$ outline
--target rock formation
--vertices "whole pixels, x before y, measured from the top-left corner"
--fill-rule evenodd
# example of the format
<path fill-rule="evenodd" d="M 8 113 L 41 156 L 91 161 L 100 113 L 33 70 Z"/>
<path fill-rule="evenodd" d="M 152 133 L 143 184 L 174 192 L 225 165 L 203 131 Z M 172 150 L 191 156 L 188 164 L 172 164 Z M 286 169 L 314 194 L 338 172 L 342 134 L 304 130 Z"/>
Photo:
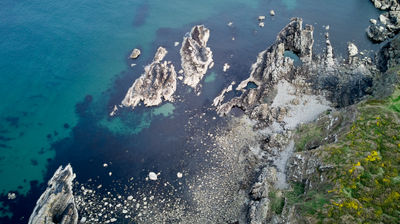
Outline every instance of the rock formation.
<path fill-rule="evenodd" d="M 396 34 L 400 32 L 400 4 L 398 0 L 372 0 L 372 1 L 377 9 L 388 11 L 383 13 L 379 16 L 379 24 L 376 20 L 372 20 L 372 24 L 368 27 L 367 32 L 368 37 L 372 40 L 376 42 L 382 42 L 389 38 L 393 38 Z"/>
<path fill-rule="evenodd" d="M 180 51 L 182 68 L 184 72 L 184 84 L 191 86 L 192 88 L 196 88 L 199 83 L 209 68 L 213 67 L 213 57 L 211 49 L 207 45 L 208 40 L 210 35 L 210 30 L 206 28 L 202 25 L 197 25 L 192 28 L 191 32 L 184 37 Z"/>
<path fill-rule="evenodd" d="M 141 51 L 139 49 L 135 48 L 131 53 L 130 57 L 131 59 L 135 59 L 139 57 L 141 53 Z"/>
<path fill-rule="evenodd" d="M 128 107 L 135 108 L 142 100 L 145 106 L 154 106 L 158 105 L 162 103 L 163 99 L 167 101 L 173 101 L 173 95 L 176 90 L 176 74 L 174 66 L 170 62 L 164 61 L 162 62 L 167 53 L 166 49 L 162 47 L 159 47 L 154 57 L 153 62 L 145 67 L 145 73 L 140 76 L 133 84 L 128 91 L 125 97 L 122 102 L 122 106 Z"/>
<path fill-rule="evenodd" d="M 317 56 L 313 60 L 312 50 L 314 41 L 313 36 L 313 27 L 308 25 L 304 29 L 302 23 L 302 19 L 298 18 L 294 18 L 278 35 L 275 43 L 270 47 L 258 55 L 257 60 L 251 67 L 250 77 L 242 82 L 237 86 L 236 90 L 243 92 L 240 96 L 232 99 L 224 103 L 219 99 L 214 102 L 218 102 L 217 111 L 220 115 L 225 115 L 234 107 L 238 107 L 244 110 L 252 118 L 258 119 L 258 117 L 275 117 L 280 115 L 274 114 L 265 114 L 269 112 L 261 110 L 257 107 L 271 102 L 277 90 L 278 84 L 285 80 L 290 84 L 295 86 L 295 92 L 322 95 L 326 96 L 333 104 L 333 106 L 343 106 L 351 104 L 355 102 L 365 95 L 369 93 L 369 88 L 372 84 L 372 78 L 374 75 L 369 71 L 374 68 L 371 61 L 365 61 L 357 60 L 357 47 L 352 43 L 349 48 L 349 63 L 340 64 L 335 60 L 332 46 L 329 40 L 329 34 L 326 34 L 326 47 L 325 54 L 321 56 Z M 294 66 L 293 59 L 284 56 L 287 51 L 292 52 L 299 56 L 302 66 Z M 258 88 L 248 88 L 249 84 L 255 84 Z M 220 95 L 218 98 L 223 99 Z M 258 113 L 259 110 L 263 114 Z M 278 109 L 275 111 L 282 111 Z"/>
<path fill-rule="evenodd" d="M 64 169 L 61 165 L 54 174 L 48 183 L 48 187 L 38 200 L 29 220 L 28 224 L 74 224 L 78 223 L 78 212 L 75 204 L 74 197 L 72 189 L 72 182 L 75 177 L 71 166 L 67 165 Z"/>

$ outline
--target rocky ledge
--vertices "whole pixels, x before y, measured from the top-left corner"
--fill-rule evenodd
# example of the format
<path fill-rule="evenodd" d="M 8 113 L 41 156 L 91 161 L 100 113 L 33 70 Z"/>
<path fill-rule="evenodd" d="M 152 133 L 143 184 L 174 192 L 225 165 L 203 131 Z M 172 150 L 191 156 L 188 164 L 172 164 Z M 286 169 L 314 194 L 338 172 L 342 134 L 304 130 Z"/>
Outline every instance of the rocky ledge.
<path fill-rule="evenodd" d="M 202 25 L 198 25 L 193 27 L 190 33 L 185 36 L 180 50 L 181 60 L 181 65 L 184 72 L 184 84 L 188 85 L 195 89 L 209 68 L 213 67 L 213 57 L 211 49 L 207 45 L 208 40 L 210 35 L 210 30 L 206 28 Z"/>
<path fill-rule="evenodd" d="M 170 101 L 172 102 L 174 100 L 173 95 L 176 90 L 176 75 L 175 69 L 171 62 L 163 61 L 163 60 L 167 53 L 166 49 L 162 47 L 159 47 L 154 57 L 153 62 L 145 67 L 145 73 L 140 76 L 133 84 L 128 91 L 125 97 L 122 102 L 122 106 L 128 107 L 135 108 L 142 100 L 145 106 L 155 106 L 161 104 L 163 100 Z"/>
<path fill-rule="evenodd" d="M 375 42 L 382 42 L 389 38 L 393 38 L 396 34 L 400 32 L 400 4 L 398 0 L 372 0 L 375 7 L 381 10 L 386 10 L 387 12 L 382 13 L 379 17 L 379 23 L 376 19 L 371 19 L 372 24 L 368 27 L 367 32 L 368 37 Z"/>
<path fill-rule="evenodd" d="M 75 177 L 71 166 L 67 165 L 64 169 L 61 165 L 54 174 L 48 183 L 48 187 L 38 200 L 29 220 L 28 224 L 74 224 L 78 223 L 78 213 L 74 199 L 72 188 L 72 182 Z"/>

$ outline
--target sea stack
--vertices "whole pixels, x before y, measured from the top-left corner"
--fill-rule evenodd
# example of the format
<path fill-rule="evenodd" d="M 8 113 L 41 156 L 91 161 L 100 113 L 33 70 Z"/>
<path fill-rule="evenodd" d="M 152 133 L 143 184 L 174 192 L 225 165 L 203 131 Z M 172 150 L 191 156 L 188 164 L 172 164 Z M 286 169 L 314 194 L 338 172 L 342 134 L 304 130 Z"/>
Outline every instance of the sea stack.
<path fill-rule="evenodd" d="M 185 35 L 180 51 L 182 68 L 184 72 L 184 84 L 185 84 L 195 89 L 209 68 L 213 67 L 213 57 L 211 49 L 207 45 L 208 40 L 210 36 L 210 30 L 203 25 L 194 26 L 189 34 Z"/>
<path fill-rule="evenodd" d="M 122 106 L 128 107 L 135 108 L 142 100 L 145 106 L 156 106 L 162 103 L 163 99 L 167 101 L 173 101 L 173 95 L 176 90 L 176 74 L 174 66 L 169 62 L 163 60 L 167 53 L 166 49 L 162 47 L 159 47 L 154 57 L 153 62 L 145 67 L 145 71 L 133 84 L 129 89 L 125 97 L 122 102 Z"/>

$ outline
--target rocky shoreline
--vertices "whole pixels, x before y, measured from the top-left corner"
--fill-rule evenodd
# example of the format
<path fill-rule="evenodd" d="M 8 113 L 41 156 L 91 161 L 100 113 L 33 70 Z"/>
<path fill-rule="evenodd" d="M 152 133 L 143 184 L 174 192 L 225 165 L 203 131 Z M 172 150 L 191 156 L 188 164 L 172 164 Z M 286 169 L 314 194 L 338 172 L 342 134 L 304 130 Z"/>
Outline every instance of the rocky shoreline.
<path fill-rule="evenodd" d="M 232 118 L 232 127 L 227 131 L 211 135 L 220 156 L 229 162 L 222 167 L 228 167 L 232 174 L 221 177 L 228 181 L 232 189 L 220 189 L 227 194 L 237 194 L 232 208 L 219 219 L 231 222 L 259 224 L 266 223 L 317 223 L 315 216 L 302 216 L 301 209 L 285 193 L 294 191 L 295 186 L 302 186 L 301 194 L 305 195 L 326 183 L 335 165 L 322 160 L 325 153 L 322 146 L 339 141 L 344 133 L 348 131 L 359 113 L 356 106 L 371 96 L 375 97 L 381 94 L 385 96 L 391 95 L 393 80 L 384 73 L 400 64 L 400 46 L 398 37 L 386 44 L 377 55 L 375 59 L 359 57 L 359 51 L 355 43 L 348 43 L 348 56 L 346 61 L 337 60 L 327 32 L 325 36 L 325 52 L 321 55 L 313 55 L 314 39 L 313 35 L 314 29 L 311 25 L 303 26 L 302 18 L 294 18 L 278 33 L 275 43 L 260 53 L 251 68 L 249 77 L 238 84 L 231 82 L 213 101 L 212 106 L 220 116 L 228 116 L 233 108 L 239 108 L 246 114 L 240 118 Z M 135 81 L 122 102 L 122 106 L 134 108 L 142 101 L 145 106 L 156 106 L 164 101 L 172 101 L 177 85 L 177 75 L 171 62 L 163 61 L 167 51 L 159 47 L 152 63 L 146 66 L 144 74 Z M 78 214 L 72 191 L 72 182 L 75 176 L 69 164 L 65 169 L 59 168 L 49 182 L 49 187 L 39 200 L 29 223 L 53 223 L 78 223 Z M 184 74 L 183 83 L 198 91 L 200 81 L 213 64 L 212 51 L 207 47 L 210 31 L 203 26 L 195 26 L 184 39 L 180 50 L 182 70 Z M 397 24 L 399 5 L 397 0 L 373 1 L 376 7 L 383 10 L 390 10 L 381 21 L 386 21 L 384 31 L 375 23 L 368 28 L 368 36 L 375 41 L 383 41 L 394 36 L 398 31 Z M 306 124 L 324 127 L 318 134 L 318 138 L 310 137 L 303 143 L 302 134 L 298 131 Z M 201 203 L 207 211 L 197 211 L 215 218 L 214 210 L 208 206 L 213 205 L 212 199 L 201 199 Z M 192 220 L 189 222 L 212 221 L 202 216 L 197 220 L 186 217 L 182 208 L 175 220 Z M 293 58 L 287 57 L 288 53 L 294 54 L 302 62 L 296 66 Z M 240 93 L 228 100 L 227 93 L 234 91 Z M 342 223 L 351 223 L 350 218 L 344 217 Z M 199 191 L 192 194 L 204 196 L 204 192 Z M 212 170 L 219 175 L 227 171 Z M 214 197 L 224 197 L 224 193 Z M 124 200 L 129 204 L 131 199 Z M 325 221 L 332 222 L 328 217 Z"/>

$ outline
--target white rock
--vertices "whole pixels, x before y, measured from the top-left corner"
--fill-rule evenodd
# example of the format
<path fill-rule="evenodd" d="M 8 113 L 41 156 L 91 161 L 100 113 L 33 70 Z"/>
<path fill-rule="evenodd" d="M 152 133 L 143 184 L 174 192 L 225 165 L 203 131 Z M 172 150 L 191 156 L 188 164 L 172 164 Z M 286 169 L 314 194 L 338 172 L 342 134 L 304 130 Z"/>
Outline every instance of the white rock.
<path fill-rule="evenodd" d="M 108 167 L 108 165 L 109 164 L 105 163 L 104 162 L 103 167 L 107 168 L 105 167 Z"/>
<path fill-rule="evenodd" d="M 260 16 L 259 15 L 258 20 L 261 21 L 265 20 L 265 16 Z"/>
<path fill-rule="evenodd" d="M 174 45 L 175 47 L 179 46 L 180 43 L 178 42 L 174 42 Z"/>
<path fill-rule="evenodd" d="M 118 220 L 116 218 L 112 218 L 111 217 L 110 222 L 116 222 Z"/>
<path fill-rule="evenodd" d="M 385 17 L 382 13 L 379 17 L 380 22 L 385 25 L 387 24 L 387 22 L 388 18 L 386 17 Z"/>
<path fill-rule="evenodd" d="M 129 196 L 128 195 L 127 200 L 132 200 L 133 198 L 133 196 Z"/>
<path fill-rule="evenodd" d="M 115 104 L 113 108 L 113 109 L 109 115 L 111 116 L 111 117 L 115 115 L 118 109 L 118 108 Z"/>
<path fill-rule="evenodd" d="M 348 45 L 348 49 L 349 57 L 353 57 L 357 55 L 358 54 L 358 50 L 357 46 L 353 43 L 349 43 Z"/>
<path fill-rule="evenodd" d="M 227 25 L 230 27 L 232 27 L 233 26 L 233 22 L 229 22 Z"/>
<path fill-rule="evenodd" d="M 260 27 L 264 27 L 265 23 L 264 25 L 264 22 L 260 22 L 259 25 Z"/>
<path fill-rule="evenodd" d="M 112 176 L 112 172 L 109 172 L 109 176 Z"/>
<path fill-rule="evenodd" d="M 223 71 L 226 72 L 230 67 L 231 66 L 227 63 L 225 63 L 223 67 Z"/>
<path fill-rule="evenodd" d="M 375 19 L 370 19 L 370 23 L 375 24 L 377 23 L 377 20 Z"/>
<path fill-rule="evenodd" d="M 178 172 L 177 175 L 178 178 L 182 178 L 183 176 L 184 175 L 180 172 Z"/>
<path fill-rule="evenodd" d="M 142 52 L 138 49 L 137 48 L 133 49 L 133 50 L 130 56 L 131 59 L 135 59 L 139 57 L 141 53 Z"/>
<path fill-rule="evenodd" d="M 271 16 L 275 16 L 275 11 L 274 10 L 270 10 L 270 14 Z"/>
<path fill-rule="evenodd" d="M 86 217 L 82 217 L 80 221 L 80 223 L 84 223 L 88 220 L 87 219 Z"/>
<path fill-rule="evenodd" d="M 153 181 L 157 180 L 157 174 L 153 172 L 149 172 L 149 176 L 148 174 L 150 180 L 154 180 Z"/>
<path fill-rule="evenodd" d="M 9 200 L 14 200 L 16 198 L 16 194 L 12 192 L 9 192 L 11 193 L 7 193 L 9 194 L 7 195 Z"/>
<path fill-rule="evenodd" d="M 328 25 L 324 28 L 327 30 L 331 29 L 330 28 L 330 26 Z"/>

